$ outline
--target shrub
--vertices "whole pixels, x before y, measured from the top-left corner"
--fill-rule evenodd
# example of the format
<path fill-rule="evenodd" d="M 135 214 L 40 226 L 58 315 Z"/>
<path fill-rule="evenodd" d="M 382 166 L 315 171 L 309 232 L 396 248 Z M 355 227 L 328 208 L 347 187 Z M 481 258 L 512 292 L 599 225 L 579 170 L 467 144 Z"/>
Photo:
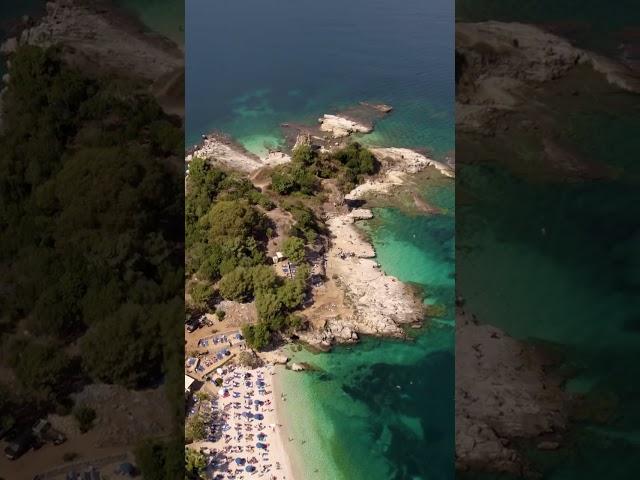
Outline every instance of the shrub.
<path fill-rule="evenodd" d="M 189 288 L 189 293 L 194 304 L 199 307 L 203 308 L 207 306 L 214 292 L 213 287 L 210 285 L 203 283 L 192 283 Z"/>
<path fill-rule="evenodd" d="M 255 325 L 246 325 L 242 328 L 242 332 L 248 346 L 253 349 L 260 350 L 268 346 L 271 341 L 271 332 L 269 326 L 266 322 L 261 322 Z"/>
<path fill-rule="evenodd" d="M 206 427 L 204 419 L 200 414 L 193 416 L 189 418 L 185 426 L 185 440 L 189 443 L 202 440 L 206 437 Z"/>
<path fill-rule="evenodd" d="M 251 273 L 247 268 L 239 267 L 223 276 L 219 284 L 219 291 L 221 296 L 228 300 L 243 302 L 250 301 L 253 295 L 253 281 Z"/>
<path fill-rule="evenodd" d="M 75 418 L 78 423 L 79 428 L 82 433 L 86 433 L 93 427 L 93 423 L 97 416 L 96 412 L 93 408 L 85 406 L 80 406 L 75 409 L 73 413 Z"/>
<path fill-rule="evenodd" d="M 293 150 L 292 155 L 292 161 L 308 166 L 314 163 L 315 156 L 313 151 L 310 145 L 302 144 Z"/>
<path fill-rule="evenodd" d="M 283 247 L 283 251 L 286 256 L 294 263 L 300 263 L 304 261 L 305 257 L 305 246 L 304 241 L 297 237 L 290 237 L 284 240 Z"/>

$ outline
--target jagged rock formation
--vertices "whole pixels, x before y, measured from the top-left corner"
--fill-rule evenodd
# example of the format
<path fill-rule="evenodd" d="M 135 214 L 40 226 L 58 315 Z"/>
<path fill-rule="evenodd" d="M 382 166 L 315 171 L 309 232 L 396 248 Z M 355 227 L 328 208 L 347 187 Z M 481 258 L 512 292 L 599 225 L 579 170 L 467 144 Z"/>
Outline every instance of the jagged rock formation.
<path fill-rule="evenodd" d="M 546 373 L 551 361 L 540 349 L 512 338 L 497 328 L 479 323 L 472 314 L 458 306 L 457 313 L 456 342 L 456 467 L 461 470 L 487 471 L 526 475 L 531 473 L 526 459 L 513 443 L 518 440 L 536 441 L 539 449 L 557 448 L 563 431 L 567 423 L 568 396 L 561 387 L 561 379 Z"/>
<path fill-rule="evenodd" d="M 441 174 L 447 177 L 453 178 L 455 174 L 454 170 L 446 164 L 435 161 L 418 152 L 405 148 L 389 147 L 387 148 L 372 148 L 371 150 L 374 155 L 382 164 L 381 173 L 377 178 L 369 179 L 359 185 L 345 196 L 345 200 L 356 200 L 364 198 L 368 194 L 387 194 L 391 192 L 392 188 L 404 184 L 409 176 L 429 167 L 433 167 L 438 170 Z"/>
<path fill-rule="evenodd" d="M 245 149 L 244 147 L 226 136 L 218 134 L 204 135 L 201 144 L 193 148 L 185 157 L 185 162 L 189 163 L 196 157 L 204 159 L 221 166 L 245 173 L 252 173 L 261 168 L 268 166 L 276 166 L 287 163 L 291 161 L 290 155 L 280 151 L 270 151 L 263 159 Z"/>
<path fill-rule="evenodd" d="M 335 115 L 325 114 L 319 120 L 321 130 L 327 132 L 331 133 L 332 136 L 336 138 L 341 138 L 346 137 L 355 132 L 360 133 L 370 133 L 374 128 L 370 125 L 362 123 L 343 117 Z"/>
<path fill-rule="evenodd" d="M 44 47 L 55 45 L 62 46 L 65 58 L 69 63 L 80 66 L 83 70 L 104 73 L 114 73 L 122 76 L 156 82 L 174 74 L 184 66 L 183 53 L 177 45 L 165 38 L 150 32 L 138 22 L 116 12 L 111 4 L 100 1 L 66 0 L 47 1 L 45 15 L 35 25 L 26 27 L 18 37 L 13 37 L 7 40 L 0 49 L 5 54 L 11 54 L 21 45 L 34 45 Z"/>
<path fill-rule="evenodd" d="M 371 211 L 364 209 L 358 209 L 347 214 L 334 217 L 327 220 L 327 225 L 334 239 L 327 255 L 327 271 L 331 276 L 335 275 L 340 286 L 354 310 L 354 317 L 347 320 L 346 325 L 351 330 L 341 331 L 340 338 L 353 339 L 352 331 L 363 334 L 403 337 L 405 332 L 400 325 L 421 321 L 423 317 L 423 306 L 415 294 L 405 285 L 394 277 L 385 274 L 374 259 L 376 253 L 370 243 L 364 240 L 354 226 L 354 221 L 371 218 Z M 336 331 L 336 326 L 331 325 L 332 329 Z"/>
<path fill-rule="evenodd" d="M 579 65 L 588 64 L 604 75 L 610 83 L 629 91 L 640 92 L 640 78 L 626 65 L 575 47 L 564 39 L 533 26 L 516 23 L 490 22 L 477 23 L 456 23 L 456 125 L 459 130 L 492 134 L 496 124 L 490 119 L 500 112 L 512 111 L 529 102 L 532 87 L 564 76 Z"/>

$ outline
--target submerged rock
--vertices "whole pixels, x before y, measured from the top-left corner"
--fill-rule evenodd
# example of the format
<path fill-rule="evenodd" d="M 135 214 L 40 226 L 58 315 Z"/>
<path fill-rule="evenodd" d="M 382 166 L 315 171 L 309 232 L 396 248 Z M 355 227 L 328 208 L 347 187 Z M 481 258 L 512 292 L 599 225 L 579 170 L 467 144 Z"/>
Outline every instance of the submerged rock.
<path fill-rule="evenodd" d="M 291 370 L 297 372 L 306 370 L 306 368 L 303 364 L 294 362 L 294 363 L 291 364 Z"/>

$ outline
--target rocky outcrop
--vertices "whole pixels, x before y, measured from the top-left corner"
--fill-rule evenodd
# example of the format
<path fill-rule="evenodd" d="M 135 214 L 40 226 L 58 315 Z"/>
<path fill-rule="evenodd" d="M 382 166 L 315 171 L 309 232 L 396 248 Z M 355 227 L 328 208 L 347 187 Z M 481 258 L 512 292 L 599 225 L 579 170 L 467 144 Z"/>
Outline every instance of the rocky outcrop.
<path fill-rule="evenodd" d="M 240 145 L 225 137 L 220 135 L 209 135 L 203 137 L 201 144 L 186 155 L 185 160 L 188 163 L 197 157 L 207 160 L 214 164 L 241 172 L 246 173 L 251 173 L 265 165 L 258 156 L 249 152 Z"/>
<path fill-rule="evenodd" d="M 568 398 L 561 386 L 561 379 L 550 375 L 546 371 L 551 362 L 544 353 L 537 348 L 510 337 L 497 328 L 480 323 L 460 306 L 457 311 L 456 342 L 456 467 L 461 470 L 501 472 L 519 475 L 530 473 L 527 460 L 514 444 L 516 440 L 538 440 L 539 449 L 558 449 L 561 432 L 566 428 Z"/>
<path fill-rule="evenodd" d="M 321 350 L 329 350 L 335 344 L 344 344 L 357 343 L 359 339 L 358 333 L 356 331 L 356 326 L 351 322 L 338 319 L 332 319 L 327 321 L 322 329 L 310 329 L 303 332 L 299 332 L 299 338 L 310 345 Z"/>
<path fill-rule="evenodd" d="M 331 218 L 326 222 L 333 239 L 327 255 L 327 274 L 336 280 L 354 310 L 353 318 L 330 321 L 325 329 L 329 328 L 333 332 L 337 331 L 338 325 L 343 322 L 339 335 L 333 335 L 336 339 L 347 338 L 349 342 L 358 338 L 352 334 L 383 335 L 387 336 L 404 337 L 403 325 L 421 321 L 423 316 L 423 305 L 411 289 L 395 278 L 384 273 L 374 259 L 375 251 L 370 243 L 364 240 L 356 229 L 354 223 L 357 219 L 371 218 L 371 212 L 364 209 L 358 209 L 346 214 Z"/>
<path fill-rule="evenodd" d="M 291 363 L 290 367 L 292 371 L 298 372 L 306 370 L 305 366 L 303 364 L 294 362 L 292 363 Z"/>
<path fill-rule="evenodd" d="M 207 160 L 214 164 L 244 173 L 252 173 L 261 168 L 269 166 L 273 167 L 291 162 L 291 156 L 281 151 L 269 151 L 265 157 L 261 158 L 245 149 L 244 147 L 230 138 L 220 134 L 212 134 L 208 135 L 204 135 L 201 143 L 197 146 L 191 149 L 189 153 L 184 157 L 187 164 L 197 157 Z"/>
<path fill-rule="evenodd" d="M 5 42 L 1 49 L 4 54 L 11 54 L 21 45 L 34 45 L 46 48 L 53 45 L 62 46 L 64 57 L 69 63 L 80 66 L 83 70 L 104 73 L 113 73 L 122 76 L 156 82 L 184 68 L 183 52 L 174 43 L 156 34 L 151 33 L 137 21 L 117 12 L 110 3 L 99 1 L 67 0 L 54 0 L 46 3 L 46 13 L 36 25 L 26 27 L 18 37 L 12 38 Z"/>
<path fill-rule="evenodd" d="M 455 175 L 454 169 L 443 163 L 435 161 L 416 151 L 406 148 L 388 147 L 390 148 L 374 148 L 370 149 L 382 166 L 381 171 L 377 178 L 369 179 L 359 185 L 345 196 L 345 200 L 359 200 L 370 194 L 389 194 L 396 187 L 405 183 L 409 176 L 432 166 L 441 174 L 452 179 Z"/>
<path fill-rule="evenodd" d="M 287 363 L 289 360 L 289 359 L 286 355 L 282 354 L 277 354 L 273 356 L 272 360 L 274 364 L 279 364 L 283 365 Z"/>
<path fill-rule="evenodd" d="M 491 130 L 490 119 L 501 111 L 511 111 L 530 101 L 531 88 L 562 77 L 582 63 L 591 65 L 595 70 L 603 74 L 610 83 L 628 91 L 640 92 L 640 78 L 626 65 L 575 47 L 566 40 L 531 25 L 490 21 L 479 23 L 456 23 L 456 124 L 458 129 L 473 131 Z"/>
<path fill-rule="evenodd" d="M 291 162 L 291 156 L 283 152 L 279 151 L 271 151 L 262 159 L 262 163 L 267 166 L 276 166 L 284 164 Z"/>
<path fill-rule="evenodd" d="M 4 55 L 8 55 L 12 54 L 17 50 L 18 44 L 18 39 L 15 37 L 11 37 L 6 40 L 1 46 L 0 44 L 0 53 Z"/>
<path fill-rule="evenodd" d="M 372 126 L 342 117 L 336 115 L 324 114 L 319 120 L 321 130 L 330 133 L 333 137 L 338 138 L 346 137 L 353 133 L 369 133 L 373 130 Z"/>
<path fill-rule="evenodd" d="M 382 113 L 390 113 L 393 109 L 393 107 L 389 105 L 385 104 L 374 104 L 367 102 L 360 102 L 360 105 L 374 109 Z"/>

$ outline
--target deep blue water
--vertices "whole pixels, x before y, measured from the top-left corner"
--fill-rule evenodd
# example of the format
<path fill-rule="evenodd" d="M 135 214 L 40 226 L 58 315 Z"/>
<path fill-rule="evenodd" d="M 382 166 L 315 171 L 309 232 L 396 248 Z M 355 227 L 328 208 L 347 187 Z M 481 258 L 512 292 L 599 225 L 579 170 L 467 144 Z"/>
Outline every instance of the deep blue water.
<path fill-rule="evenodd" d="M 226 131 L 254 151 L 281 140 L 279 124 L 286 121 L 314 121 L 325 112 L 366 100 L 387 102 L 395 107 L 395 112 L 382 122 L 372 137 L 382 143 L 393 141 L 396 145 L 429 147 L 441 154 L 453 148 L 453 3 L 449 0 L 405 0 L 394 2 L 383 0 L 324 1 L 304 0 L 252 0 L 224 1 L 192 0 L 187 3 L 186 43 L 187 47 L 187 145 L 197 142 L 201 134 L 215 129 Z"/>

